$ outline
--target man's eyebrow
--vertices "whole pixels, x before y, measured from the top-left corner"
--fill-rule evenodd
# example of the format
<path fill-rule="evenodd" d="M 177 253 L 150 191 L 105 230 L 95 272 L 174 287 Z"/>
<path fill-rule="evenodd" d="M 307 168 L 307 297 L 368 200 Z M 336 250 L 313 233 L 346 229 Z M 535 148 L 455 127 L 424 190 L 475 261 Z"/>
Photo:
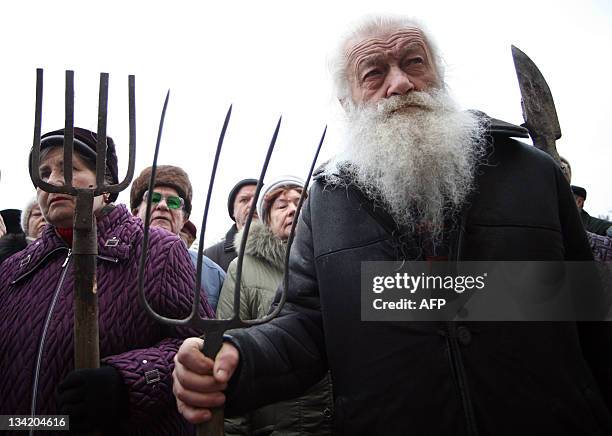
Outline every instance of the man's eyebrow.
<path fill-rule="evenodd" d="M 424 56 L 426 59 L 427 57 L 427 52 L 423 46 L 423 45 L 417 42 L 413 42 L 406 45 L 400 49 L 398 53 L 401 58 L 402 58 L 408 55 L 418 52 Z"/>

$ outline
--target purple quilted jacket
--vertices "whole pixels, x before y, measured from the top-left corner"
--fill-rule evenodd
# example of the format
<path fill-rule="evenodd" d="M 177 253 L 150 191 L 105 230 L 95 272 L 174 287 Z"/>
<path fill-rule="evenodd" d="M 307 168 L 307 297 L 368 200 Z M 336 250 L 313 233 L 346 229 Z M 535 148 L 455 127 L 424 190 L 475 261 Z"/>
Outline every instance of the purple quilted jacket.
<path fill-rule="evenodd" d="M 100 354 L 104 364 L 111 365 L 121 373 L 129 394 L 129 421 L 117 424 L 117 434 L 178 435 L 193 433 L 193 429 L 178 414 L 172 392 L 173 358 L 183 338 L 198 333 L 184 329 L 167 327 L 152 320 L 141 306 L 138 296 L 138 268 L 142 245 L 142 222 L 131 215 L 123 205 L 119 205 L 97 221 L 98 237 L 97 285 L 99 298 Z M 73 265 L 68 247 L 51 226 L 47 226 L 41 238 L 0 265 L 0 414 L 57 414 L 56 390 L 59 383 L 73 368 Z M 195 272 L 185 245 L 178 237 L 162 229 L 152 228 L 146 270 L 146 292 L 149 303 L 160 313 L 175 318 L 184 318 L 190 313 Z M 212 310 L 205 299 L 200 310 L 210 317 L 214 317 Z"/>

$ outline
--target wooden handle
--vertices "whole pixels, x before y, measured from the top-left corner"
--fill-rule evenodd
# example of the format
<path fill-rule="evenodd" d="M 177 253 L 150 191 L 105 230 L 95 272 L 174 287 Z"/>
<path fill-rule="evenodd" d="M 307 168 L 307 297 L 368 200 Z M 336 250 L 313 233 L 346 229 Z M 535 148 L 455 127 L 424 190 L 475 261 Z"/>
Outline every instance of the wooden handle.
<path fill-rule="evenodd" d="M 205 423 L 199 424 L 197 427 L 197 436 L 222 436 L 225 434 L 224 429 L 224 408 L 216 408 L 212 410 L 212 416 L 211 420 Z"/>

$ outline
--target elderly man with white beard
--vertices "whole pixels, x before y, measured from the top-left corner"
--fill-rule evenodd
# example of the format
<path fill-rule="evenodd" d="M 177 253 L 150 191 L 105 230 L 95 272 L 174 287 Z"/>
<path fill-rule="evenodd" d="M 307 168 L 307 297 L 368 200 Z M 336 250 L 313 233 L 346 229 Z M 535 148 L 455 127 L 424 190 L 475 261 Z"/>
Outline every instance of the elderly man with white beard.
<path fill-rule="evenodd" d="M 346 149 L 317 174 L 301 216 L 290 260 L 287 302 L 279 317 L 265 325 L 229 332 L 215 361 L 202 356 L 200 339 L 187 339 L 175 357 L 174 390 L 179 410 L 191 423 L 206 421 L 211 417 L 210 409 L 224 405 L 229 415 L 300 394 L 330 369 L 333 378 L 335 430 L 341 435 L 541 435 L 612 434 L 612 421 L 609 409 L 612 398 L 612 345 L 609 327 L 581 323 L 366 322 L 361 319 L 361 266 L 363 261 L 433 260 L 554 261 L 592 259 L 567 181 L 553 160 L 540 151 L 511 138 L 527 136 L 525 130 L 477 112 L 459 111 L 446 91 L 440 59 L 434 43 L 419 24 L 404 18 L 376 18 L 366 20 L 344 39 L 334 66 L 339 98 L 348 115 Z"/>

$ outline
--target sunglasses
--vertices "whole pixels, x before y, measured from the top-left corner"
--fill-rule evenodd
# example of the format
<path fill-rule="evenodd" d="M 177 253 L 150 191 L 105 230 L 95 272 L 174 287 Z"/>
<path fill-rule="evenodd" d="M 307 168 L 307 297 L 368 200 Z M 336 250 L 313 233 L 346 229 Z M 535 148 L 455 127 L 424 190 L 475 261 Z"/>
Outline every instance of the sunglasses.
<path fill-rule="evenodd" d="M 153 192 L 151 196 L 151 202 L 155 205 L 162 201 L 162 199 L 165 199 L 167 207 L 170 209 L 179 209 L 183 208 L 184 204 L 184 199 L 178 196 L 174 196 L 170 195 L 164 197 L 161 193 L 157 192 Z M 147 201 L 148 195 L 148 191 L 145 191 L 143 198 L 144 201 Z"/>

